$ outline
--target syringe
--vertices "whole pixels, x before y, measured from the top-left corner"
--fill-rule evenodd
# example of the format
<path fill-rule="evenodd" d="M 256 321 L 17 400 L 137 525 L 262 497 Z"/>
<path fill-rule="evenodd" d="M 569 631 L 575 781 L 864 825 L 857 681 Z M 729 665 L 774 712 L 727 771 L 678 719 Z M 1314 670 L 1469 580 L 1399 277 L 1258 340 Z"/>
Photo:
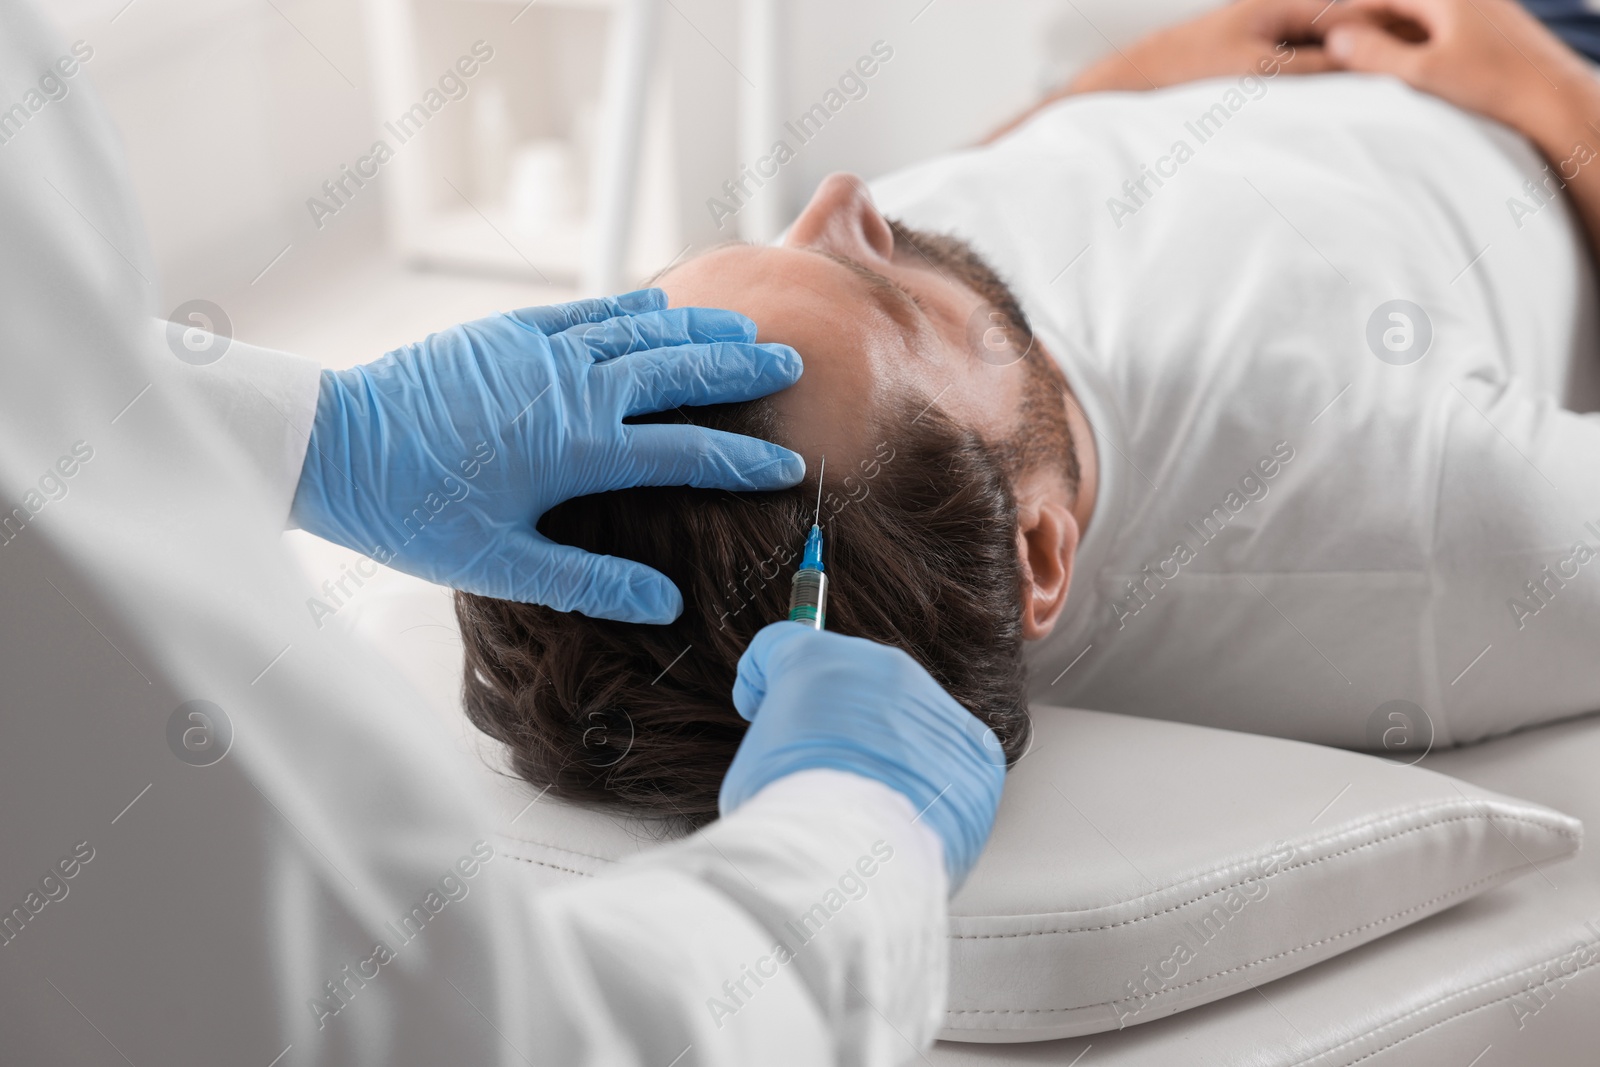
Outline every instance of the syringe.
<path fill-rule="evenodd" d="M 822 492 L 822 472 L 825 468 L 825 456 L 819 468 L 819 483 L 816 519 L 806 539 L 802 564 L 792 579 L 791 598 L 788 619 L 821 630 L 825 628 L 825 613 L 828 585 L 823 562 L 823 540 L 820 528 L 820 504 Z"/>

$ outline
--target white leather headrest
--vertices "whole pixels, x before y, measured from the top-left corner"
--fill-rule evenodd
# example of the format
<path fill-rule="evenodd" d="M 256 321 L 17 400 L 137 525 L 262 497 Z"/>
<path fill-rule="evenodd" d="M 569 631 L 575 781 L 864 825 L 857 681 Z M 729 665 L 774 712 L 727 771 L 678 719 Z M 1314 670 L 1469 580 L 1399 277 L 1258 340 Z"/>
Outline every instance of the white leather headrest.
<path fill-rule="evenodd" d="M 1373 757 L 1293 741 L 1110 714 L 1036 706 L 1034 744 L 1010 773 L 996 832 L 971 877 L 951 905 L 952 979 L 943 1038 L 966 1041 L 1034 1041 L 1100 1032 L 1158 1019 L 1292 973 L 1465 900 L 1579 848 L 1581 823 L 1538 805 L 1494 794 L 1447 776 Z"/>

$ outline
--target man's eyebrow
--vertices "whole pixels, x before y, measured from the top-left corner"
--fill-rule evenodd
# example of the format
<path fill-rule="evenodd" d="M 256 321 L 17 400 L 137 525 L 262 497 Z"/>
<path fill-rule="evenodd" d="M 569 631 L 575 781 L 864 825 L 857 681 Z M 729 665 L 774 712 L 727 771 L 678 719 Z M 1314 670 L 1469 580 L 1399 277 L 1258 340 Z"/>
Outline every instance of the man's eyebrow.
<path fill-rule="evenodd" d="M 803 250 L 823 257 L 848 269 L 867 284 L 871 296 L 881 310 L 909 331 L 920 332 L 927 327 L 925 311 L 921 302 L 916 295 L 892 279 L 850 258 L 823 250 L 807 248 Z"/>

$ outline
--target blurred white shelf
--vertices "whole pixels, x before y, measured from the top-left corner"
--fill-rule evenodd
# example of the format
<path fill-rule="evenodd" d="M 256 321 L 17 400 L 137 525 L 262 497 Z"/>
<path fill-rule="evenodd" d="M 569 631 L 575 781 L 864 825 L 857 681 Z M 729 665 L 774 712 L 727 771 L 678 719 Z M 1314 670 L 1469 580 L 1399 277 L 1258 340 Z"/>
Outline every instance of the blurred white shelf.
<path fill-rule="evenodd" d="M 647 161 L 644 146 L 651 66 L 658 46 L 660 0 L 372 0 L 368 0 L 378 113 L 401 114 L 414 106 L 416 94 L 451 57 L 441 54 L 440 42 L 484 31 L 487 8 L 497 26 L 509 8 L 520 31 L 535 19 L 550 17 L 549 26 L 516 35 L 551 59 L 577 46 L 594 55 L 589 62 L 553 64 L 526 56 L 519 66 L 483 61 L 479 84 L 503 84 L 512 102 L 507 113 L 521 125 L 505 148 L 549 139 L 575 141 L 571 117 L 556 109 L 571 108 L 571 91 L 594 93 L 593 147 L 573 143 L 579 179 L 588 185 L 589 218 L 570 218 L 538 233 L 520 233 L 501 218 L 484 216 L 451 198 L 442 186 L 462 181 L 461 163 L 472 159 L 471 132 L 460 129 L 467 110 L 455 108 L 428 128 L 422 149 L 395 156 L 386 207 L 391 241 L 407 262 L 438 268 L 528 277 L 553 284 L 577 283 L 585 293 L 613 292 L 621 288 L 636 244 L 635 210 L 643 170 L 669 171 L 664 156 Z M 604 15 L 604 34 L 578 33 L 572 42 L 554 38 L 562 12 L 591 11 Z M 592 75 L 598 84 L 590 88 L 541 84 L 546 68 Z M 502 184 L 496 176 L 480 173 L 464 179 L 467 187 Z"/>

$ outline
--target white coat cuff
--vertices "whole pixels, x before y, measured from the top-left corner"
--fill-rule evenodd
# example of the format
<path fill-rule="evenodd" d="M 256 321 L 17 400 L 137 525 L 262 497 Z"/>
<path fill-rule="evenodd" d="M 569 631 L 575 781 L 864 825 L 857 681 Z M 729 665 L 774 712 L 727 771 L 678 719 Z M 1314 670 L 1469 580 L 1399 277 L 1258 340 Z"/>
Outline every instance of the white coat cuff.
<path fill-rule="evenodd" d="M 298 484 L 316 411 L 321 375 L 321 365 L 309 358 L 250 345 L 233 340 L 216 363 L 186 368 L 188 381 L 204 404 L 216 415 L 249 456 L 286 525 Z M 158 319 L 157 327 L 164 335 L 171 325 Z"/>
<path fill-rule="evenodd" d="M 765 786 L 740 807 L 741 811 L 757 804 L 783 810 L 798 806 L 820 813 L 819 808 L 837 809 L 869 823 L 895 828 L 894 846 L 901 851 L 907 865 L 918 868 L 918 876 L 930 878 L 945 871 L 942 841 L 929 825 L 915 818 L 917 814 L 909 798 L 881 782 L 859 775 L 831 769 L 811 769 L 786 776 Z"/>

